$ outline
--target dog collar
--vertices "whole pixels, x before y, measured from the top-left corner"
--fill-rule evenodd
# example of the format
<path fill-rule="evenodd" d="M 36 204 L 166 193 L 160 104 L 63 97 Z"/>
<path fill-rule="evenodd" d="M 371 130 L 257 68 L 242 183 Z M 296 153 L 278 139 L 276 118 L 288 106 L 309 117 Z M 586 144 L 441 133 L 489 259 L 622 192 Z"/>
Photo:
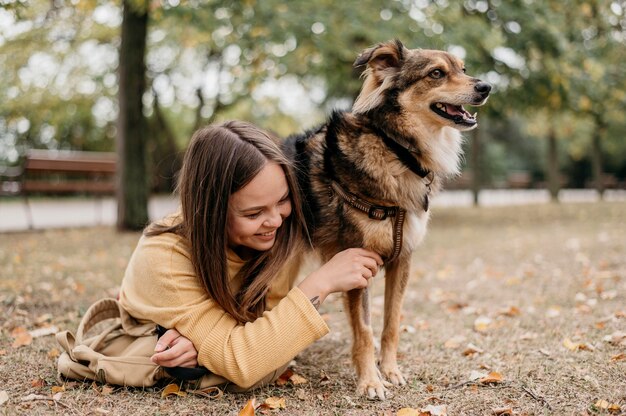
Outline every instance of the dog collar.
<path fill-rule="evenodd" d="M 369 218 L 381 221 L 389 218 L 393 218 L 393 233 L 394 245 L 392 255 L 384 261 L 387 265 L 397 259 L 402 249 L 403 237 L 403 225 L 406 214 L 406 210 L 398 206 L 385 206 L 373 204 L 346 190 L 336 181 L 330 181 L 329 190 L 330 195 L 336 194 L 352 207 L 367 214 Z"/>

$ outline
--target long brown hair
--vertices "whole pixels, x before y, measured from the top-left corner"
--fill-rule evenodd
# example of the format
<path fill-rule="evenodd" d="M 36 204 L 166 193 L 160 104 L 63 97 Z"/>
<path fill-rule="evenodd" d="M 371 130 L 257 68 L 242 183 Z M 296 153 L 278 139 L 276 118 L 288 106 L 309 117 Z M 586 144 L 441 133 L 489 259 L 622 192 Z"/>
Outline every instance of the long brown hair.
<path fill-rule="evenodd" d="M 209 125 L 195 132 L 187 149 L 179 176 L 177 191 L 180 197 L 182 213 L 181 221 L 168 227 L 158 223 L 148 226 L 145 231 L 147 237 L 171 231 L 189 240 L 194 268 L 210 297 L 241 323 L 252 321 L 263 314 L 266 307 L 266 297 L 270 284 L 293 254 L 297 253 L 302 248 L 305 226 L 296 178 L 288 161 L 270 135 L 252 124 L 240 121 L 230 121 L 221 124 Z M 230 288 L 227 261 L 227 215 L 230 195 L 242 188 L 256 176 L 269 160 L 282 166 L 289 187 L 292 206 L 292 212 L 277 231 L 275 243 L 270 250 L 256 253 L 244 263 L 236 278 L 242 279 L 243 284 L 239 293 L 233 294 Z"/>

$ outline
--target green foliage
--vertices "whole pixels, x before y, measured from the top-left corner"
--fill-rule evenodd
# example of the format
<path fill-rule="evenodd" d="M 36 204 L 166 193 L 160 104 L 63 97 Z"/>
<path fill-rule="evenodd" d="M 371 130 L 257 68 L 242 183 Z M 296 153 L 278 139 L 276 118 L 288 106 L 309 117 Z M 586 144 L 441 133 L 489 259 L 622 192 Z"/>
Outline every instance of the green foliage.
<path fill-rule="evenodd" d="M 149 13 L 146 114 L 154 125 L 154 93 L 176 143 L 182 150 L 195 127 L 221 118 L 245 118 L 284 135 L 318 124 L 330 105 L 347 106 L 360 89 L 359 71 L 351 66 L 360 51 L 378 42 L 398 37 L 407 47 L 442 48 L 463 55 L 469 73 L 495 84 L 490 102 L 479 110 L 486 150 L 485 174 L 496 182 L 510 170 L 527 170 L 537 177 L 543 176 L 543 141 L 551 125 L 556 129 L 566 170 L 589 159 L 589 144 L 595 131 L 601 131 L 608 170 L 624 178 L 626 159 L 621 138 L 625 127 L 622 118 L 626 95 L 625 3 L 611 0 L 482 0 L 450 1 L 364 0 L 359 2 L 251 0 L 159 1 L 131 0 L 132 5 Z M 117 108 L 117 55 L 121 17 L 119 0 L 34 0 L 27 2 L 6 0 L 0 13 L 0 42 L 0 163 L 12 163 L 25 146 L 110 151 L 114 144 Z M 152 125 L 153 148 L 164 146 L 163 131 Z"/>

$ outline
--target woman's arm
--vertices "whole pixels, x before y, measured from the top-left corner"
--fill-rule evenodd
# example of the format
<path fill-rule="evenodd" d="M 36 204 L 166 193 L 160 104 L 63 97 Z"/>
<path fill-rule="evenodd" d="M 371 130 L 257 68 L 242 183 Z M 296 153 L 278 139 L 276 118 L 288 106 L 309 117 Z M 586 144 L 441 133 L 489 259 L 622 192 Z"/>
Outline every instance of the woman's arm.
<path fill-rule="evenodd" d="M 329 330 L 311 300 L 317 295 L 322 300 L 327 294 L 344 288 L 347 281 L 362 279 L 361 284 L 367 284 L 367 279 L 362 275 L 371 276 L 377 268 L 375 261 L 361 259 L 361 265 L 354 265 L 354 257 L 367 257 L 357 250 L 340 256 L 306 278 L 301 288 L 295 287 L 272 309 L 253 322 L 240 324 L 207 295 L 195 274 L 187 251 L 178 238 L 169 234 L 142 239 L 129 264 L 122 286 L 120 301 L 135 318 L 149 320 L 167 328 L 176 328 L 181 335 L 191 341 L 198 351 L 197 360 L 200 365 L 244 388 L 251 386 L 272 371 L 288 362 L 311 343 L 325 335 Z"/>

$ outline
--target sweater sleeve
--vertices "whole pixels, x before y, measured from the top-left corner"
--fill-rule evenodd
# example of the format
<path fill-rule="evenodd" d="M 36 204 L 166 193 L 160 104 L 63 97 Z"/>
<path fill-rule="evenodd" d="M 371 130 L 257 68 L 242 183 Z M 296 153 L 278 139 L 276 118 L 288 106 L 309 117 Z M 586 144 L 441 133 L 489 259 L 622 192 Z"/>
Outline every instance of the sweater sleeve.
<path fill-rule="evenodd" d="M 244 388 L 250 387 L 272 371 L 288 362 L 309 345 L 329 332 L 328 327 L 312 304 L 298 288 L 294 288 L 271 309 L 253 322 L 240 324 L 207 295 L 194 271 L 187 249 L 179 237 L 167 233 L 158 236 L 142 237 L 128 265 L 120 294 L 120 303 L 137 319 L 152 321 L 166 328 L 175 328 L 184 336 L 190 339 L 198 351 L 198 362 L 214 373 L 223 377 Z"/>

